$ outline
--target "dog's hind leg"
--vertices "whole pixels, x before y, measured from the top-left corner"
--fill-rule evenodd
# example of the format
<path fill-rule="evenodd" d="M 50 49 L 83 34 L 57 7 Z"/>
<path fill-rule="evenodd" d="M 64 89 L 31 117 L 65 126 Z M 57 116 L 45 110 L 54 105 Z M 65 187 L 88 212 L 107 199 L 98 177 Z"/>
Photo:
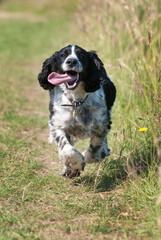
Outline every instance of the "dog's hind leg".
<path fill-rule="evenodd" d="M 109 151 L 107 147 L 107 137 L 105 133 L 103 133 L 99 135 L 95 135 L 91 136 L 91 142 L 89 147 L 87 151 L 83 154 L 85 159 L 85 161 L 86 163 L 90 163 L 97 162 L 101 160 L 106 156 L 110 155 Z"/>

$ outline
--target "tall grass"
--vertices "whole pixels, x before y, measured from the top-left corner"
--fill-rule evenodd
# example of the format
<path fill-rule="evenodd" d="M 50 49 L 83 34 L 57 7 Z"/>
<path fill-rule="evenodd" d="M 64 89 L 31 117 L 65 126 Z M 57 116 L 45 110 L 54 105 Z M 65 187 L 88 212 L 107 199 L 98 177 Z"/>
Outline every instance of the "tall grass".
<path fill-rule="evenodd" d="M 122 217 L 129 221 L 124 221 L 122 232 L 126 232 L 126 239 L 136 239 L 136 235 L 142 238 L 148 235 L 150 239 L 154 239 L 160 236 L 161 220 L 161 191 L 160 193 L 161 171 L 159 166 L 159 182 L 158 179 L 158 166 L 161 162 L 160 134 L 161 126 L 160 122 L 161 110 L 161 75 L 160 48 L 161 44 L 160 33 L 161 17 L 160 13 L 161 8 L 160 1 L 156 0 L 152 1 L 148 0 L 136 0 L 132 1 L 128 0 L 112 1 L 108 0 L 96 1 L 88 0 L 90 1 L 81 1 L 77 15 L 77 22 L 82 32 L 82 44 L 88 49 L 97 50 L 98 54 L 102 59 L 105 65 L 106 70 L 115 84 L 117 89 L 117 97 L 113 111 L 113 119 L 112 130 L 109 137 L 109 143 L 111 150 L 111 157 L 107 158 L 97 167 L 94 170 L 93 178 L 95 191 L 103 191 L 115 189 L 115 193 L 112 194 L 112 206 L 109 202 L 109 209 L 111 209 L 111 219 L 116 215 L 119 222 L 122 223 Z M 95 231 L 103 231 L 107 225 L 106 220 L 102 223 L 98 223 L 95 227 Z M 129 225 L 130 221 L 136 224 L 135 235 L 131 234 L 133 232 Z M 117 198 L 116 189 L 124 191 Z M 89 177 L 88 183 L 92 181 L 92 177 Z M 146 131 L 141 131 L 144 127 Z M 131 216 L 131 209 L 133 213 Z"/>
<path fill-rule="evenodd" d="M 109 140 L 113 146 L 113 157 L 116 154 L 115 160 L 121 169 L 122 163 L 119 162 L 123 160 L 124 167 L 126 162 L 126 170 L 121 172 L 129 174 L 135 169 L 137 173 L 150 167 L 158 164 L 159 160 L 157 150 L 159 148 L 161 96 L 159 51 L 160 45 L 160 6 L 158 0 L 152 2 L 148 0 L 134 1 L 127 0 L 113 1 L 108 0 L 96 1 L 89 0 L 89 1 L 82 1 L 79 10 L 77 21 L 84 35 L 81 41 L 86 42 L 86 47 L 98 50 L 98 54 L 103 58 L 107 71 L 117 88 L 117 98 L 113 112 L 113 137 Z M 140 128 L 147 128 L 147 131 L 140 132 Z"/>

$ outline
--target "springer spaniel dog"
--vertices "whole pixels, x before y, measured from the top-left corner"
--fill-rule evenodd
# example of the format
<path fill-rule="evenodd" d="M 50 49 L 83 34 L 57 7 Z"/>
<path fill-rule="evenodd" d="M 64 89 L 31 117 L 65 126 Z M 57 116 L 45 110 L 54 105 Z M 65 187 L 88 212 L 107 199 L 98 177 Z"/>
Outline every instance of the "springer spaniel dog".
<path fill-rule="evenodd" d="M 94 51 L 87 51 L 78 46 L 70 45 L 56 52 L 43 63 L 42 71 L 39 73 L 38 78 L 40 86 L 49 91 L 50 95 L 50 105 L 49 103 L 50 117 L 49 123 L 50 133 L 49 142 L 57 145 L 59 153 L 59 158 L 62 162 L 64 166 L 61 175 L 69 178 L 73 178 L 80 175 L 80 172 L 83 171 L 86 163 L 90 163 L 97 162 L 110 154 L 107 145 L 107 134 L 110 130 L 111 124 L 111 111 L 116 95 L 116 90 L 114 85 L 105 71 L 104 66 L 102 62 Z M 74 139 L 90 137 L 90 144 L 87 150 L 83 153 L 78 152 L 74 147 Z"/>

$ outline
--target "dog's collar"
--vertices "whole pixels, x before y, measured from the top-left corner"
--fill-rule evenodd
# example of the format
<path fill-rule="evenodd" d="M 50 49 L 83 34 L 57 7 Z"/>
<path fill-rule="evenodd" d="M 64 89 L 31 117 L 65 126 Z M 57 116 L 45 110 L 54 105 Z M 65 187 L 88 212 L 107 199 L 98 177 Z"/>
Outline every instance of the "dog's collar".
<path fill-rule="evenodd" d="M 77 101 L 70 99 L 66 96 L 67 98 L 71 103 L 72 104 L 63 104 L 60 106 L 67 107 L 71 107 L 76 108 L 80 106 L 82 106 L 82 105 L 86 100 L 88 96 L 88 94 L 85 98 L 79 101 Z"/>

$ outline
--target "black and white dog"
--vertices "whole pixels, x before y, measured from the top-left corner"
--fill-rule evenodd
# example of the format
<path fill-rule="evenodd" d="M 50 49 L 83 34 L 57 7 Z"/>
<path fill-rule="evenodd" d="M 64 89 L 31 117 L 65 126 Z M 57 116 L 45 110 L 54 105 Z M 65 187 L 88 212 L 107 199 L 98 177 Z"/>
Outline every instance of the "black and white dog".
<path fill-rule="evenodd" d="M 111 120 L 111 111 L 116 95 L 116 90 L 114 85 L 106 73 L 102 62 L 94 51 L 90 51 L 88 52 L 78 46 L 70 45 L 55 53 L 43 63 L 42 72 L 37 76 L 41 87 L 50 92 L 50 103 L 49 107 L 50 111 L 50 118 L 49 122 L 50 134 L 49 141 L 50 143 L 55 142 L 59 151 L 59 157 L 64 166 L 61 175 L 71 178 L 79 176 L 86 163 L 91 163 L 99 161 L 109 154 L 109 151 L 107 147 L 107 134 L 110 130 Z M 87 150 L 81 154 L 74 148 L 73 143 L 75 139 L 86 137 L 90 137 L 90 144 Z"/>

